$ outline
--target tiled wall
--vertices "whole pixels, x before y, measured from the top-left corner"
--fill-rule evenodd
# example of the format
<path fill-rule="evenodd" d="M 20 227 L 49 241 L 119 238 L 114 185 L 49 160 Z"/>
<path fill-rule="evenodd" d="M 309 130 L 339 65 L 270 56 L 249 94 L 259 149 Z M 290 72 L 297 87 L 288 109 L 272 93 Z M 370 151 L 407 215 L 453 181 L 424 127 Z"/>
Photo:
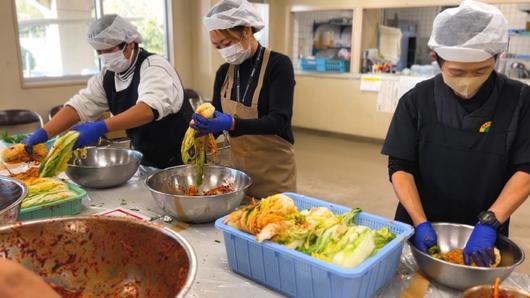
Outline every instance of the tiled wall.
<path fill-rule="evenodd" d="M 501 5 L 496 5 L 504 14 L 508 21 L 508 25 L 510 29 L 523 29 L 526 27 L 526 23 L 530 20 L 530 15 L 518 9 L 517 4 L 499 4 Z M 510 41 L 510 53 L 521 54 L 530 54 L 530 37 L 513 37 Z"/>
<path fill-rule="evenodd" d="M 308 56 L 312 54 L 313 40 L 313 22 L 327 21 L 336 18 L 353 18 L 353 10 L 331 10 L 329 11 L 298 12 L 294 14 L 293 51 L 293 57 L 296 59 L 301 56 Z M 341 36 L 340 33 L 340 29 L 335 26 L 330 26 L 324 25 L 319 27 L 314 38 L 318 38 L 321 32 L 330 31 L 334 31 L 334 41 L 343 45 L 351 46 L 352 28 L 345 28 Z M 296 63 L 298 65 L 297 60 Z"/>
<path fill-rule="evenodd" d="M 389 20 L 393 20 L 397 14 L 399 20 L 404 20 L 414 22 L 417 24 L 417 35 L 416 40 L 417 44 L 416 51 L 416 64 L 427 64 L 431 63 L 430 50 L 427 45 L 430 36 L 432 31 L 432 24 L 435 17 L 440 11 L 441 7 L 437 6 L 435 7 L 407 8 L 385 9 L 382 17 L 385 23 Z"/>
<path fill-rule="evenodd" d="M 430 50 L 427 45 L 432 29 L 432 23 L 437 14 L 441 11 L 441 7 L 409 8 L 384 9 L 384 21 L 393 19 L 396 12 L 400 20 L 409 20 L 418 23 L 417 48 L 416 62 L 420 64 L 430 63 Z M 527 21 L 530 21 L 530 15 L 520 10 L 517 4 L 501 4 L 496 5 L 502 12 L 508 20 L 509 29 L 524 29 Z M 511 39 L 510 48 L 510 52 L 520 54 L 530 54 L 530 37 L 517 37 Z"/>
<path fill-rule="evenodd" d="M 518 4 L 499 4 L 495 7 L 499 8 L 504 15 L 507 19 L 509 28 L 514 29 L 522 29 L 526 27 L 526 22 L 530 20 L 529 14 L 526 13 L 518 9 Z"/>
<path fill-rule="evenodd" d="M 385 9 L 383 14 L 385 21 L 394 19 L 396 12 L 399 19 L 402 20 L 408 20 L 417 22 L 418 26 L 418 31 L 417 33 L 420 38 L 428 38 L 431 34 L 432 28 L 432 24 L 435 17 L 440 11 L 441 7 L 437 6 L 437 7 L 406 8 Z"/>
<path fill-rule="evenodd" d="M 396 12 L 400 20 L 412 21 L 417 23 L 417 44 L 416 63 L 421 64 L 427 64 L 431 62 L 430 54 L 430 50 L 427 45 L 432 29 L 432 23 L 435 17 L 442 9 L 439 5 L 431 7 L 403 8 L 389 9 L 385 9 L 380 21 L 385 23 L 390 20 L 394 19 Z M 343 17 L 352 17 L 354 11 L 350 10 L 335 10 L 331 11 L 300 12 L 294 14 L 293 56 L 296 60 L 299 56 L 306 56 L 311 54 L 313 42 L 313 21 L 325 21 L 332 18 Z M 500 4 L 496 5 L 507 18 L 510 29 L 522 29 L 526 27 L 526 22 L 530 21 L 530 15 L 522 11 L 520 11 L 517 4 Z M 517 37 L 511 39 L 510 48 L 510 53 L 525 54 L 530 54 L 530 37 Z M 318 29 L 316 37 L 323 31 L 335 31 L 334 37 L 335 41 L 344 44 L 351 45 L 351 29 L 345 29 L 340 40 L 338 28 L 323 26 Z"/>

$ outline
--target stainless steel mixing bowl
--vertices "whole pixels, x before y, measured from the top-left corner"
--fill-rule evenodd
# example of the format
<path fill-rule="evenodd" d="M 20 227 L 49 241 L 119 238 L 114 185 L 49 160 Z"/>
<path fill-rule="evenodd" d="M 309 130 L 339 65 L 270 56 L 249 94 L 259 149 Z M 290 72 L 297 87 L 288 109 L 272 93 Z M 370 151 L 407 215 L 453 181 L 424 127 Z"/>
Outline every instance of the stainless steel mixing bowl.
<path fill-rule="evenodd" d="M 87 147 L 87 158 L 72 158 L 69 162 L 66 171 L 67 176 L 79 185 L 92 188 L 106 188 L 116 186 L 125 183 L 134 175 L 138 168 L 142 158 L 142 154 L 138 151 L 128 149 L 104 147 Z"/>
<path fill-rule="evenodd" d="M 501 256 L 501 264 L 496 268 L 472 267 L 450 263 L 433 257 L 420 251 L 415 247 L 411 238 L 409 241 L 412 253 L 420 269 L 431 279 L 443 285 L 460 290 L 464 290 L 477 285 L 488 284 L 493 284 L 497 276 L 503 280 L 518 266 L 524 261 L 524 253 L 514 242 L 503 236 L 499 235 L 497 238 L 496 247 L 500 250 Z M 454 249 L 464 247 L 474 227 L 468 225 L 445 223 L 433 223 L 433 227 L 437 234 L 438 238 L 438 243 L 443 254 L 444 253 Z"/>
<path fill-rule="evenodd" d="M 245 195 L 245 192 L 251 184 L 251 178 L 246 174 L 238 170 L 222 166 L 205 165 L 203 183 L 199 189 L 206 190 L 217 187 L 225 182 L 233 183 L 234 192 L 212 196 L 190 196 L 184 195 L 182 188 L 186 189 L 191 186 L 196 185 L 196 167 L 189 165 L 185 165 L 165 169 L 153 174 L 146 179 L 146 184 L 153 197 L 160 207 L 170 215 L 179 220 L 192 223 L 199 223 L 210 222 L 220 217 L 225 215 L 239 206 Z"/>
<path fill-rule="evenodd" d="M 100 138 L 98 145 L 98 147 L 107 147 L 116 148 L 131 149 L 131 140 L 127 137 L 122 137 L 120 138 L 109 139 L 105 138 Z"/>
<path fill-rule="evenodd" d="M 88 216 L 84 217 L 66 217 L 26 222 L 0 227 L 0 256 L 16 261 L 42 277 L 48 282 L 67 290 L 79 293 L 78 297 L 183 297 L 191 286 L 196 273 L 196 257 L 190 245 L 180 235 L 165 227 L 133 220 L 100 216 Z"/>
<path fill-rule="evenodd" d="M 462 298 L 476 298 L 493 297 L 493 285 L 479 285 L 481 286 L 476 286 L 472 288 L 465 291 Z M 522 298 L 530 298 L 530 293 L 523 290 L 511 288 L 500 286 L 499 289 L 499 297 Z"/>
<path fill-rule="evenodd" d="M 15 222 L 19 211 L 22 200 L 26 197 L 27 193 L 27 187 L 19 180 L 4 176 L 0 176 L 0 225 L 10 224 Z"/>

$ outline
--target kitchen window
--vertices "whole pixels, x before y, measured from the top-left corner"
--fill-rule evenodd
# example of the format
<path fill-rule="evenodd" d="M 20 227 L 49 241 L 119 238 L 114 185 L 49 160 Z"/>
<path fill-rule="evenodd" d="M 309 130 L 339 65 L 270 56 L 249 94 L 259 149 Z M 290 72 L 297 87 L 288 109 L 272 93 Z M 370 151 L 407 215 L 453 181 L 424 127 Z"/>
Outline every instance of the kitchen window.
<path fill-rule="evenodd" d="M 352 47 L 353 10 L 328 10 L 324 11 L 315 11 L 293 12 L 293 51 L 292 55 L 295 60 L 295 65 L 298 70 L 310 72 L 333 73 L 346 73 L 350 72 L 350 66 Z"/>
<path fill-rule="evenodd" d="M 262 46 L 268 47 L 269 45 L 269 4 L 267 3 L 251 3 L 258 12 L 259 14 L 263 19 L 265 26 L 263 29 L 258 32 L 254 34 L 255 37 Z"/>
<path fill-rule="evenodd" d="M 85 39 L 89 24 L 104 14 L 118 14 L 135 24 L 143 37 L 142 48 L 169 58 L 169 35 L 168 16 L 169 12 L 167 0 L 15 0 L 18 29 L 20 57 L 24 85 L 34 85 L 64 83 L 84 81 L 101 70 L 101 64 L 96 53 Z"/>
<path fill-rule="evenodd" d="M 439 72 L 439 67 L 432 59 L 430 50 L 427 44 L 431 34 L 433 21 L 437 14 L 449 7 L 435 6 L 429 7 L 412 7 L 400 8 L 368 9 L 364 11 L 363 22 L 361 68 L 361 73 L 408 73 L 418 76 L 431 76 Z"/>

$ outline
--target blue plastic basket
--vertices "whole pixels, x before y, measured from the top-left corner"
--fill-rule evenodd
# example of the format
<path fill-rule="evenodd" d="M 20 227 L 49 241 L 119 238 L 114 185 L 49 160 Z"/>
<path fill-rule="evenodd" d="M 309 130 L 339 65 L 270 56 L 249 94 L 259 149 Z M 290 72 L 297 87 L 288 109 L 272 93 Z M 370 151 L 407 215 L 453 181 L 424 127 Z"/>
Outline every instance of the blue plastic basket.
<path fill-rule="evenodd" d="M 404 243 L 413 233 L 413 229 L 409 225 L 362 212 L 355 219 L 356 224 L 367 226 L 374 229 L 388 227 L 397 237 L 386 245 L 375 255 L 371 257 L 353 269 L 347 269 L 320 260 L 278 244 L 267 241 L 259 244 L 253 235 L 237 230 L 223 223 L 224 217 L 219 219 L 215 223 L 215 227 L 223 231 L 226 251 L 230 268 L 235 272 L 287 295 L 293 297 L 321 298 L 352 297 L 371 297 L 392 278 L 397 269 Z M 286 193 L 295 203 L 299 210 L 322 206 L 330 208 L 335 214 L 341 214 L 352 209 L 294 193 Z"/>
<path fill-rule="evenodd" d="M 301 70 L 306 71 L 312 71 L 325 72 L 326 70 L 326 59 L 322 58 L 301 58 L 299 61 Z"/>
<path fill-rule="evenodd" d="M 328 59 L 327 61 L 326 59 L 326 64 L 325 69 L 326 67 L 326 72 L 348 72 L 349 70 L 349 61 L 334 59 Z"/>
<path fill-rule="evenodd" d="M 301 58 L 299 61 L 301 70 L 305 71 L 328 72 L 349 72 L 349 61 L 337 59 L 319 58 Z"/>

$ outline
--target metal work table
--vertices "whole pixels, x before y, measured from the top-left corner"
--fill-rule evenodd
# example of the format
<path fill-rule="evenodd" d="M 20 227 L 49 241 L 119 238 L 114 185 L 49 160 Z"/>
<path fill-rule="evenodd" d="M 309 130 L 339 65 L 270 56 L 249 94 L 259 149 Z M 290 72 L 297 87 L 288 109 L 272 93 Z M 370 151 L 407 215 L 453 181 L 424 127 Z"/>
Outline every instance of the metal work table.
<path fill-rule="evenodd" d="M 127 184 L 111 189 L 99 190 L 87 189 L 88 195 L 83 201 L 83 209 L 82 214 L 91 214 L 103 212 L 110 209 L 119 208 L 133 211 L 149 217 L 155 222 L 164 224 L 176 231 L 186 239 L 193 247 L 197 257 L 198 265 L 196 279 L 187 297 L 281 297 L 283 296 L 261 285 L 234 273 L 229 269 L 224 246 L 222 233 L 215 228 L 213 224 L 189 225 L 175 221 L 168 223 L 163 222 L 163 211 L 158 207 L 145 186 L 143 178 L 138 172 Z M 408 248 L 406 246 L 402 256 L 402 261 L 392 281 L 378 293 L 377 297 L 396 297 L 409 286 L 410 281 L 416 270 L 416 266 Z M 530 292 L 530 276 L 516 272 L 503 282 L 503 285 L 524 289 Z M 457 297 L 460 293 L 434 284 L 430 284 L 425 297 Z"/>

